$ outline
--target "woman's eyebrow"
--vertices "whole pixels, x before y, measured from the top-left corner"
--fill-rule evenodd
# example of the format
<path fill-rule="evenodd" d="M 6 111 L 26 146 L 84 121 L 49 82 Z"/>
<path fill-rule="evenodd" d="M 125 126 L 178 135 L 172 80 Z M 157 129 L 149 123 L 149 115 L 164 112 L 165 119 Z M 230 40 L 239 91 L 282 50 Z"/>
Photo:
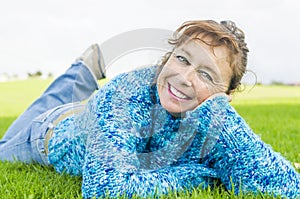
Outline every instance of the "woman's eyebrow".
<path fill-rule="evenodd" d="M 218 78 L 219 77 L 219 73 L 218 73 L 213 69 L 217 67 L 213 67 L 213 68 L 210 66 L 205 65 L 201 65 L 201 69 L 202 68 L 209 71 L 211 73 L 213 73 L 211 74 Z"/>
<path fill-rule="evenodd" d="M 193 58 L 193 56 L 190 52 L 183 48 L 179 48 L 179 50 L 180 50 L 190 57 L 191 58 Z"/>
<path fill-rule="evenodd" d="M 217 68 L 218 68 L 216 64 L 209 59 L 205 59 L 209 62 L 204 63 L 206 64 L 202 63 L 201 64 L 201 65 L 197 67 L 201 67 L 210 71 L 216 75 L 219 74 L 214 70 L 212 69 Z M 191 53 L 187 50 L 183 48 L 178 49 L 180 50 L 186 54 L 191 58 L 193 59 L 194 57 L 192 53 Z"/>

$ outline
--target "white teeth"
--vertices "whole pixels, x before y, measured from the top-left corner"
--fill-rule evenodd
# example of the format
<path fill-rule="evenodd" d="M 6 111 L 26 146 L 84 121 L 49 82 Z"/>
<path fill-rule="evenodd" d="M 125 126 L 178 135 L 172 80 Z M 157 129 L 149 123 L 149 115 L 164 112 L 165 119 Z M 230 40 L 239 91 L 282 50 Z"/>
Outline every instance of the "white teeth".
<path fill-rule="evenodd" d="M 183 99 L 188 99 L 188 97 L 178 91 L 173 87 L 170 85 L 170 91 L 177 97 Z"/>

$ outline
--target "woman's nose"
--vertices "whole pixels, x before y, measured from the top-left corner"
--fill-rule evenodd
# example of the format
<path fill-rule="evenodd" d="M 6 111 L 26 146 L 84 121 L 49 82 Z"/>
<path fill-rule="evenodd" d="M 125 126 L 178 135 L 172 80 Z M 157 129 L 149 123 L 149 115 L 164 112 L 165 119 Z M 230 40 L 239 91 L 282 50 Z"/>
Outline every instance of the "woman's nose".
<path fill-rule="evenodd" d="M 185 70 L 183 70 L 181 74 L 183 83 L 184 84 L 187 86 L 192 86 L 192 83 L 195 77 L 196 73 L 195 68 L 192 66 L 188 66 L 190 67 L 185 68 Z"/>

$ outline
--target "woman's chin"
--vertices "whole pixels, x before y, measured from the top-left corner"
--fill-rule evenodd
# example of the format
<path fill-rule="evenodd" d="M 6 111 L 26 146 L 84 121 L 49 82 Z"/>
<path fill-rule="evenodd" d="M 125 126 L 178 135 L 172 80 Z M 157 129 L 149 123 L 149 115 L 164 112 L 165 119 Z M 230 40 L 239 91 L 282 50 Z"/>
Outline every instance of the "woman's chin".
<path fill-rule="evenodd" d="M 168 112 L 175 117 L 181 117 L 182 115 L 185 111 L 183 110 L 181 109 L 183 108 L 179 107 L 170 106 L 170 104 L 165 104 L 165 105 L 162 103 L 163 108 Z"/>

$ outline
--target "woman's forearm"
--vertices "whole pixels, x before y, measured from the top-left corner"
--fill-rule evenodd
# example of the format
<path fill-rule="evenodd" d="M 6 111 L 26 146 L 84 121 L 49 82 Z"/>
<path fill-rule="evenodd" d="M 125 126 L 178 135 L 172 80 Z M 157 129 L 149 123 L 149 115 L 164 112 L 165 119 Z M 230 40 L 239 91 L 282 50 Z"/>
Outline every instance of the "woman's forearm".
<path fill-rule="evenodd" d="M 203 146 L 206 152 L 204 155 L 204 164 L 216 169 L 223 184 L 229 189 L 234 189 L 237 194 L 239 191 L 246 192 L 265 193 L 279 195 L 291 198 L 295 198 L 300 196 L 300 176 L 286 159 L 274 151 L 270 146 L 266 144 L 252 131 L 248 125 L 229 104 L 226 98 L 220 96 L 213 99 L 208 100 L 190 115 L 196 116 L 197 113 L 199 118 L 201 118 L 199 126 L 201 130 L 207 132 L 207 136 L 208 144 Z"/>

